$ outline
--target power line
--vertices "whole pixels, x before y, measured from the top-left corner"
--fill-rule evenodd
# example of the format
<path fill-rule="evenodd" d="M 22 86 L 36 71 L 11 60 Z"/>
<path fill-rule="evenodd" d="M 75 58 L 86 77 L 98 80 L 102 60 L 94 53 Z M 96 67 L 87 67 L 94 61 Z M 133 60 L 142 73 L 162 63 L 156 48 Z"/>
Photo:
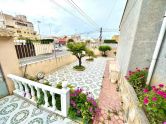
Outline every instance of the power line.
<path fill-rule="evenodd" d="M 67 0 L 66 2 L 70 4 L 70 6 L 71 6 L 81 15 L 90 23 L 96 27 L 99 27 L 94 20 L 85 13 L 73 0 Z"/>
<path fill-rule="evenodd" d="M 91 26 L 93 25 L 91 25 L 81 18 L 77 16 L 64 7 L 59 4 L 54 0 L 50 0 L 51 2 L 60 8 L 64 11 L 73 16 L 87 24 Z M 94 28 L 94 27 L 93 26 L 93 28 Z"/>
<path fill-rule="evenodd" d="M 84 16 L 85 14 L 85 17 L 93 23 L 98 27 L 98 26 L 95 21 L 82 10 L 73 0 L 70 1 L 77 7 L 79 11 L 83 13 Z M 69 1 L 70 0 L 68 0 L 68 1 Z"/>
<path fill-rule="evenodd" d="M 117 1 L 119 0 L 113 0 L 115 1 L 112 7 L 111 8 L 109 13 L 106 19 L 105 18 L 106 21 L 105 22 L 105 26 L 107 22 L 108 23 L 109 20 L 113 12 L 113 10 L 117 4 Z"/>

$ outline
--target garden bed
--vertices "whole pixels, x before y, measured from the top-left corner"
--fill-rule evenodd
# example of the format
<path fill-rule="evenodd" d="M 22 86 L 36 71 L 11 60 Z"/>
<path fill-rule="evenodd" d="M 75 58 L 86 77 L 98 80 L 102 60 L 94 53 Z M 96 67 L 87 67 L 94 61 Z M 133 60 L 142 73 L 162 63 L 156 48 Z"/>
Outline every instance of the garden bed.
<path fill-rule="evenodd" d="M 148 68 L 144 68 L 142 69 L 136 68 L 136 70 L 134 71 L 129 71 L 128 75 L 124 78 L 126 78 L 124 82 L 128 82 L 128 85 L 131 87 L 129 91 L 131 91 L 132 88 L 133 90 L 134 91 L 129 94 L 128 92 L 128 96 L 129 98 L 130 94 L 136 94 L 128 99 L 133 99 L 135 96 L 135 101 L 138 101 L 133 104 L 135 106 L 136 104 L 139 108 L 143 109 L 146 114 L 146 116 L 148 119 L 150 124 L 165 124 L 166 122 L 166 92 L 164 84 L 162 84 L 162 83 L 157 86 L 152 86 L 146 85 L 146 83 L 148 72 Z M 136 113 L 136 112 L 135 108 L 133 112 Z M 123 90 L 125 91 L 122 86 L 122 92 Z M 142 123 L 144 124 L 146 122 Z M 129 113 L 130 115 L 130 110 Z M 126 84 L 127 86 L 127 83 Z"/>
<path fill-rule="evenodd" d="M 85 69 L 85 67 L 83 66 L 75 66 L 72 68 L 78 71 L 84 71 Z"/>

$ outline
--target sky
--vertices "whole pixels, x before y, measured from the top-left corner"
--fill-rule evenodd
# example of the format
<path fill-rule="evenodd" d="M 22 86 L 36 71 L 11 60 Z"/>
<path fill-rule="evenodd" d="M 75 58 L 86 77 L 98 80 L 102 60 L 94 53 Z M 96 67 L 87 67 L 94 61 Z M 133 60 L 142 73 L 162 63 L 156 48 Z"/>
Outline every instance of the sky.
<path fill-rule="evenodd" d="M 28 21 L 31 21 L 34 25 L 35 30 L 39 33 L 38 24 L 39 24 L 40 32 L 41 36 L 47 36 L 52 35 L 57 36 L 70 35 L 84 33 L 80 35 L 83 38 L 98 38 L 99 36 L 100 27 L 104 28 L 103 29 L 102 37 L 106 39 L 110 38 L 115 34 L 119 34 L 119 26 L 124 9 L 126 1 L 127 0 L 73 0 L 74 3 L 84 12 L 82 17 L 82 15 L 68 2 L 72 0 L 0 0 L 0 10 L 4 13 L 10 14 L 14 16 L 22 14 L 27 16 Z M 89 19 L 85 18 L 85 14 L 87 15 Z M 36 21 L 40 21 L 40 23 L 36 23 L 38 22 Z"/>

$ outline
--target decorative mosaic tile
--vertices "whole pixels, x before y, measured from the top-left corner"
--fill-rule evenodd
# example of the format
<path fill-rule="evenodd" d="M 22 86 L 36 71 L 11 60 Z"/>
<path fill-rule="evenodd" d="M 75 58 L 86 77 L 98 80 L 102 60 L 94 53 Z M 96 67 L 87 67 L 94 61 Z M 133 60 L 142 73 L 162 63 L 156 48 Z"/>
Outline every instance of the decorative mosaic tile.
<path fill-rule="evenodd" d="M 28 114 L 29 116 L 29 111 L 27 110 L 24 110 L 20 111 L 12 117 L 11 121 L 9 122 L 12 124 L 17 124 L 23 122 L 26 118 L 27 120 Z"/>
<path fill-rule="evenodd" d="M 56 114 L 49 114 L 49 113 L 42 110 L 33 105 L 28 103 L 22 99 L 17 97 L 18 96 L 11 95 L 13 96 L 8 96 L 4 98 L 1 99 L 0 102 L 3 103 L 2 101 L 6 101 L 5 102 L 5 105 L 0 108 L 0 124 L 66 124 L 63 117 L 60 116 Z M 57 123 L 60 122 L 62 123 Z M 68 124 L 70 124 L 69 122 Z"/>
<path fill-rule="evenodd" d="M 13 112 L 18 106 L 18 104 L 17 103 L 14 103 L 10 104 L 6 106 L 0 110 L 0 115 L 6 115 Z"/>
<path fill-rule="evenodd" d="M 108 60 L 107 58 L 99 57 L 98 58 L 94 58 L 96 59 L 92 62 L 87 62 L 84 58 L 82 63 L 84 67 L 85 66 L 86 69 L 84 71 L 80 72 L 75 70 L 73 70 L 73 66 L 77 65 L 79 63 L 77 62 L 73 63 L 65 66 L 57 70 L 53 73 L 48 76 L 48 80 L 53 83 L 54 81 L 54 85 L 58 82 L 60 82 L 64 80 L 68 81 L 68 83 L 72 84 L 77 87 L 81 87 L 88 92 L 91 91 L 95 98 L 98 98 L 101 87 L 102 82 L 105 68 L 106 62 Z M 95 93 L 94 91 L 95 88 Z"/>

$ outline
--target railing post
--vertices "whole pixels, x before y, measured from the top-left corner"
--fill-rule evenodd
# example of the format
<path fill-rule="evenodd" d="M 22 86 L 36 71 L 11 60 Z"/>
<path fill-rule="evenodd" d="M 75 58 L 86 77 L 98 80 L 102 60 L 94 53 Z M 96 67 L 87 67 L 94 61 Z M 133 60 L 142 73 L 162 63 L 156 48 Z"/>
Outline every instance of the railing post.
<path fill-rule="evenodd" d="M 14 83 L 15 88 L 15 92 L 18 93 L 19 93 L 19 87 L 17 81 L 14 79 L 12 79 Z"/>
<path fill-rule="evenodd" d="M 20 87 L 19 94 L 19 95 L 24 96 L 24 92 L 25 94 L 22 83 L 21 81 L 18 81 L 19 89 Z"/>
<path fill-rule="evenodd" d="M 23 84 L 25 88 L 25 97 L 29 99 L 31 98 L 31 95 L 29 91 L 28 86 L 27 84 L 23 83 Z"/>
<path fill-rule="evenodd" d="M 37 93 L 37 99 L 41 98 L 40 97 L 40 89 L 36 87 Z"/>
<path fill-rule="evenodd" d="M 43 106 L 48 107 L 49 105 L 48 100 L 47 91 L 43 90 L 44 93 L 44 97 L 45 105 Z"/>
<path fill-rule="evenodd" d="M 67 82 L 66 81 L 62 83 L 62 87 L 64 87 L 61 89 L 65 91 L 65 93 L 61 94 L 61 110 L 64 116 L 67 117 L 68 113 L 68 110 L 70 106 L 70 89 L 67 88 Z"/>
<path fill-rule="evenodd" d="M 30 85 L 31 91 L 31 97 L 32 95 L 31 99 L 34 101 L 36 101 L 35 92 L 33 88 L 34 87 Z"/>
<path fill-rule="evenodd" d="M 53 93 L 51 93 L 52 97 L 52 107 L 53 111 L 57 109 L 56 106 L 55 94 Z"/>

